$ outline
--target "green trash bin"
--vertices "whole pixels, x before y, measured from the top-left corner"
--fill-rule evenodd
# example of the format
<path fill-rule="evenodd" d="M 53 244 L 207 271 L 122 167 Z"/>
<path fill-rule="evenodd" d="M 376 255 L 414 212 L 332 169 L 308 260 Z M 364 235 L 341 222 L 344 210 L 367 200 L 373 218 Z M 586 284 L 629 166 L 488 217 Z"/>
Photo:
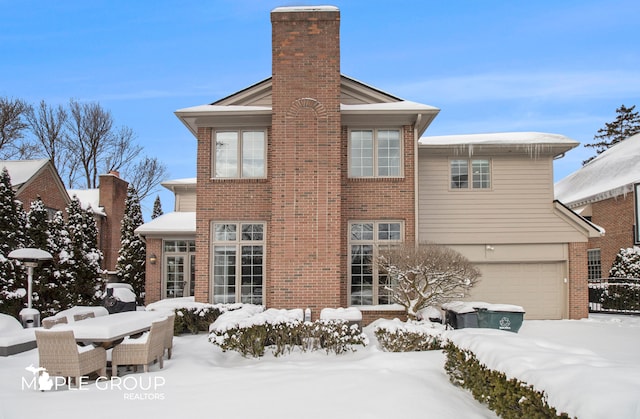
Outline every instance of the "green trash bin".
<path fill-rule="evenodd" d="M 523 322 L 524 311 L 501 311 L 484 308 L 478 308 L 477 315 L 478 327 L 483 328 L 490 328 L 509 331 L 517 333 Z"/>

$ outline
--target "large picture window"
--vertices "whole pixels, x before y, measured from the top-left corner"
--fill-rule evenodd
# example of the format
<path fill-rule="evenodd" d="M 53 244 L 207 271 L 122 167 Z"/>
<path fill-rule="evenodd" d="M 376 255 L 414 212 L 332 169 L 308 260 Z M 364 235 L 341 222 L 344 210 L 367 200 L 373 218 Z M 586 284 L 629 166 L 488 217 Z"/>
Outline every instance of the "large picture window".
<path fill-rule="evenodd" d="M 491 189 L 491 168 L 489 159 L 455 159 L 450 161 L 450 185 L 451 189 Z"/>
<path fill-rule="evenodd" d="M 349 226 L 349 243 L 350 253 L 349 278 L 350 282 L 349 287 L 350 293 L 349 297 L 351 305 L 384 305 L 393 303 L 390 291 L 386 288 L 392 285 L 387 275 L 379 272 L 376 262 L 380 248 L 400 244 L 403 240 L 403 223 L 399 221 L 368 221 L 364 222 L 351 222 Z"/>
<path fill-rule="evenodd" d="M 213 303 L 233 303 L 238 302 L 254 304 L 263 304 L 264 262 L 264 251 L 265 225 L 261 223 L 214 223 L 212 232 L 213 250 Z"/>
<path fill-rule="evenodd" d="M 229 130 L 227 131 L 217 131 L 213 134 L 215 139 L 213 146 L 213 178 L 263 178 L 266 174 L 266 134 L 264 130 Z"/>
<path fill-rule="evenodd" d="M 349 137 L 349 173 L 350 177 L 400 177 L 402 174 L 402 152 L 401 131 L 398 129 L 368 129 L 364 130 L 351 130 Z"/>

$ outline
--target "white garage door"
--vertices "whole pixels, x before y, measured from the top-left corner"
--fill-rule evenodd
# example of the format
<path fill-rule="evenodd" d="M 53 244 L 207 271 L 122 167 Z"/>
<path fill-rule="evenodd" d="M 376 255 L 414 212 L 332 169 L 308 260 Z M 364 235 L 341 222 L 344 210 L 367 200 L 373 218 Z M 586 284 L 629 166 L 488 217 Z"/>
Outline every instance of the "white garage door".
<path fill-rule="evenodd" d="M 513 304 L 525 307 L 525 319 L 560 319 L 566 317 L 566 307 L 567 303 L 565 277 L 565 263 L 510 263 L 506 264 L 477 264 L 482 273 L 479 283 L 472 289 L 471 294 L 466 300 L 471 301 L 482 301 L 493 303 Z"/>

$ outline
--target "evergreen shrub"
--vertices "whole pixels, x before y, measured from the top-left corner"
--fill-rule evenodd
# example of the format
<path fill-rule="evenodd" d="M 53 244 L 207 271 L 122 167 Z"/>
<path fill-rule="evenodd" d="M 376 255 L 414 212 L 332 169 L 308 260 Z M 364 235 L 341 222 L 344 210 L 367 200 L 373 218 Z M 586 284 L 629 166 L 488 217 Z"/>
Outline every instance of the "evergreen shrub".
<path fill-rule="evenodd" d="M 189 307 L 175 308 L 174 335 L 179 335 L 185 333 L 197 334 L 202 331 L 208 331 L 209 325 L 217 319 L 224 310 L 214 306 L 207 307 Z"/>
<path fill-rule="evenodd" d="M 470 391 L 475 399 L 486 405 L 503 419 L 519 419 L 523 418 L 534 419 L 559 418 L 570 418 L 566 413 L 558 413 L 556 409 L 548 404 L 545 392 L 535 390 L 532 386 L 514 378 L 508 379 L 504 373 L 489 369 L 479 361 L 471 351 L 461 349 L 449 342 L 443 346 L 446 355 L 445 370 L 453 384 L 464 388 Z"/>
<path fill-rule="evenodd" d="M 396 327 L 384 324 L 375 328 L 374 333 L 382 349 L 388 352 L 407 352 L 437 350 L 442 349 L 442 343 L 439 330 L 427 327 L 420 327 L 421 325 L 417 323 L 408 323 L 404 326 Z"/>
<path fill-rule="evenodd" d="M 231 350 L 236 351 L 246 357 L 262 357 L 268 347 L 276 357 L 288 353 L 297 348 L 303 352 L 323 349 L 328 353 L 342 354 L 348 351 L 355 351 L 354 345 L 366 346 L 367 338 L 360 330 L 357 325 L 349 325 L 347 321 L 335 320 L 318 320 L 314 322 L 305 322 L 290 319 L 286 321 L 276 322 L 250 323 L 244 326 L 237 326 L 221 331 L 212 331 L 210 341 L 225 351 Z"/>

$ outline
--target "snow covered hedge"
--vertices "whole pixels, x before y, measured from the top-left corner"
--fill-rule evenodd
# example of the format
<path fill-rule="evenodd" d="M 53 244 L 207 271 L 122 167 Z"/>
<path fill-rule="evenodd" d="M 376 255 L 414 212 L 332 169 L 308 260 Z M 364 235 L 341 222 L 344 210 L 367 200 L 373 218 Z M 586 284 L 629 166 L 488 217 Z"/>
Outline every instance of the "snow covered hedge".
<path fill-rule="evenodd" d="M 570 418 L 566 413 L 558 413 L 556 409 L 548 404 L 546 394 L 525 383 L 514 378 L 508 379 L 505 373 L 490 369 L 480 363 L 472 351 L 458 348 L 455 344 L 448 342 L 444 347 L 446 357 L 445 370 L 453 384 L 469 390 L 475 399 L 486 405 L 503 419 L 540 418 Z"/>
<path fill-rule="evenodd" d="M 379 320 L 374 323 L 374 333 L 382 349 L 389 352 L 406 352 L 436 350 L 441 349 L 442 340 L 441 334 L 445 327 L 441 324 L 421 321 L 413 321 L 403 322 L 398 319 L 392 320 Z"/>
<path fill-rule="evenodd" d="M 611 278 L 605 283 L 590 287 L 590 301 L 601 303 L 601 309 L 616 311 L 640 311 L 640 280 L 634 279 L 615 279 Z"/>
<path fill-rule="evenodd" d="M 210 325 L 223 313 L 241 308 L 243 304 L 212 304 L 195 302 L 194 296 L 161 300 L 146 306 L 146 311 L 174 311 L 176 315 L 174 325 L 174 335 L 179 335 L 188 332 L 194 334 L 204 331 L 208 331 Z"/>
<path fill-rule="evenodd" d="M 268 347 L 276 357 L 290 352 L 295 349 L 302 351 L 310 351 L 322 349 L 329 353 L 339 354 L 355 350 L 354 345 L 367 345 L 367 336 L 361 333 L 357 325 L 349 326 L 346 321 L 338 320 L 320 320 L 313 322 L 303 322 L 304 315 L 302 309 L 288 310 L 270 309 L 258 312 L 250 306 L 246 306 L 241 309 L 221 315 L 210 327 L 210 342 L 220 347 L 223 351 L 234 350 L 246 357 L 262 357 Z"/>

